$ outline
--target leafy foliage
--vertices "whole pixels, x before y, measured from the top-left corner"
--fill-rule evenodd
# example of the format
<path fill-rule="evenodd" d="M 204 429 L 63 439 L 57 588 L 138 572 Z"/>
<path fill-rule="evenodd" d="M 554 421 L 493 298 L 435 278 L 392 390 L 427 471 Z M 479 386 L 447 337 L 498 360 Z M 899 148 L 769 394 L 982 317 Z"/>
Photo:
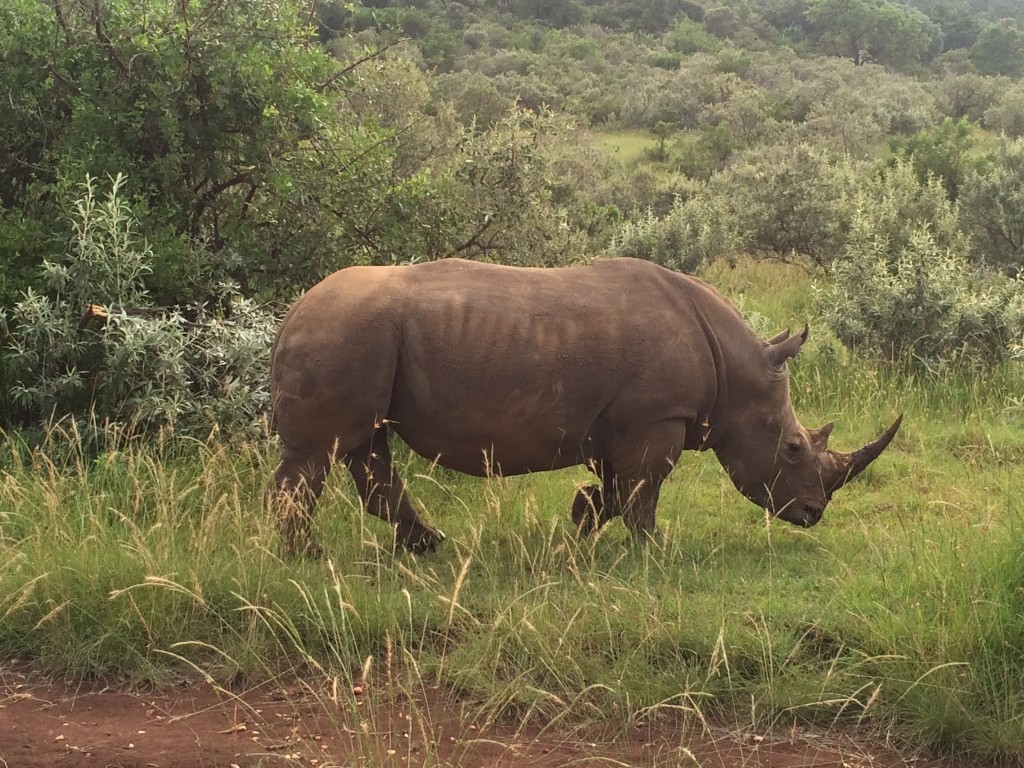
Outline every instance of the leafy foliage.
<path fill-rule="evenodd" d="M 1009 88 L 1005 88 L 999 97 L 984 113 L 984 122 L 987 127 L 1015 139 L 1024 137 L 1024 82 L 1019 81 Z"/>
<path fill-rule="evenodd" d="M 10 12 L 20 23 L 2 25 L 4 68 L 23 85 L 4 100 L 0 154 L 8 164 L 0 170 L 14 181 L 7 208 L 18 208 L 45 222 L 52 237 L 59 238 L 61 215 L 54 190 L 66 180 L 124 172 L 131 179 L 129 193 L 140 200 L 139 223 L 163 254 L 145 283 L 166 302 L 183 301 L 197 288 L 190 281 L 203 267 L 189 241 L 205 241 L 210 250 L 246 253 L 250 262 L 241 278 L 259 274 L 276 256 L 289 256 L 288 243 L 324 242 L 324 231 L 314 232 L 308 217 L 294 217 L 294 205 L 312 186 L 311 170 L 330 155 L 316 152 L 326 138 L 340 66 L 314 47 L 294 44 L 306 35 L 300 4 L 286 0 L 256 0 L 249 4 L 210 2 L 191 5 L 156 3 L 146 0 L 116 0 L 87 7 L 60 3 L 50 6 L 16 0 Z"/>
<path fill-rule="evenodd" d="M 254 0 L 250 3 L 167 4 L 153 0 L 114 0 L 88 9 L 15 0 L 0 30 L 0 56 L 18 88 L 0 102 L 0 169 L 12 182 L 0 202 L 0 274 L 19 284 L 36 227 L 49 239 L 43 253 L 61 250 L 64 180 L 125 173 L 127 194 L 135 198 L 140 230 L 161 254 L 142 281 L 158 303 L 179 304 L 203 299 L 220 280 L 232 279 L 246 296 L 288 297 L 331 271 L 353 263 L 390 263 L 464 253 L 486 226 L 490 257 L 513 244 L 522 252 L 548 237 L 547 260 L 566 239 L 553 234 L 574 227 L 562 217 L 558 228 L 540 222 L 560 215 L 544 204 L 547 143 L 534 140 L 555 122 L 536 114 L 520 116 L 487 79 L 471 80 L 450 98 L 464 110 L 463 122 L 443 98 L 433 103 L 421 71 L 377 62 L 382 53 L 351 46 L 342 52 L 352 63 L 344 64 L 314 42 L 305 0 Z M 403 89 L 412 96 L 405 113 L 390 99 Z M 401 15 L 407 27 L 423 12 Z"/>
<path fill-rule="evenodd" d="M 987 77 L 974 72 L 965 72 L 944 78 L 936 82 L 933 87 L 943 114 L 957 121 L 964 117 L 973 123 L 981 121 L 984 115 L 986 125 L 992 127 L 986 113 L 1000 98 L 1000 94 L 1006 90 L 1007 86 L 1004 78 Z"/>
<path fill-rule="evenodd" d="M 1017 77 L 1024 75 L 1024 31 L 1011 19 L 1004 19 L 983 29 L 970 49 L 970 58 L 980 72 L 984 74 Z"/>
<path fill-rule="evenodd" d="M 938 31 L 924 14 L 902 5 L 882 0 L 810 0 L 806 13 L 807 18 L 818 32 L 822 45 L 830 54 L 847 56 L 856 64 L 861 64 L 869 58 L 881 62 L 901 66 L 921 59 L 931 46 Z"/>
<path fill-rule="evenodd" d="M 947 118 L 935 128 L 921 132 L 910 138 L 890 138 L 889 145 L 895 156 L 909 161 L 917 173 L 920 182 L 925 183 L 929 177 L 933 176 L 941 180 L 950 198 L 955 200 L 960 186 L 967 174 L 984 168 L 990 160 L 983 155 L 972 155 L 971 151 L 977 142 L 973 135 L 977 127 L 964 117 L 955 121 L 951 118 Z"/>
<path fill-rule="evenodd" d="M 677 197 L 669 213 L 659 217 L 649 209 L 644 215 L 624 223 L 613 238 L 609 254 L 642 258 L 667 267 L 692 274 L 698 273 L 707 263 L 719 259 L 734 262 L 739 252 L 740 241 L 735 214 L 725 197 L 707 193 L 706 187 L 701 187 L 698 193 L 686 199 Z"/>
<path fill-rule="evenodd" d="M 238 295 L 234 286 L 222 285 L 222 312 L 206 307 L 164 311 L 152 306 L 144 281 L 158 257 L 137 234 L 136 222 L 123 195 L 126 179 L 118 176 L 102 199 L 93 180 L 88 177 L 74 206 L 72 245 L 61 262 L 44 262 L 45 295 L 29 289 L 10 311 L 1 316 L 4 352 L 0 378 L 5 382 L 0 409 L 5 415 L 5 427 L 71 416 L 93 424 L 124 424 L 131 431 L 145 432 L 173 424 L 180 432 L 207 435 L 211 430 L 244 431 L 256 428 L 268 401 L 266 378 L 267 358 L 276 321 L 273 315 Z"/>
<path fill-rule="evenodd" d="M 957 206 L 950 201 L 940 180 L 931 176 L 922 184 L 915 168 L 906 160 L 898 160 L 873 175 L 861 180 L 850 225 L 852 231 L 853 215 L 865 222 L 875 236 L 887 243 L 887 247 L 894 253 L 908 247 L 916 231 L 927 229 L 940 249 L 948 249 L 970 261 L 969 240 L 963 231 Z"/>
<path fill-rule="evenodd" d="M 960 211 L 965 230 L 971 237 L 977 250 L 978 260 L 985 264 L 1003 269 L 1012 274 L 1024 272 L 1024 138 L 1013 141 L 1005 140 L 999 144 L 995 161 L 989 169 L 971 174 L 964 183 L 960 201 Z"/>
<path fill-rule="evenodd" d="M 836 161 L 828 155 L 803 143 L 792 147 L 779 145 L 770 148 L 748 152 L 716 179 L 715 184 L 731 200 L 745 247 L 752 252 L 786 259 L 795 254 L 809 259 L 819 266 L 827 266 L 841 254 L 857 178 L 849 161 Z"/>
<path fill-rule="evenodd" d="M 1019 340 L 1024 329 L 1024 282 L 972 269 L 964 253 L 952 247 L 943 247 L 926 227 L 914 228 L 907 243 L 895 246 L 893 241 L 880 231 L 871 216 L 856 215 L 844 258 L 835 262 L 831 274 L 832 282 L 821 290 L 818 307 L 831 329 L 844 344 L 885 360 L 910 361 L 929 367 L 951 363 L 990 366 L 1010 357 L 1012 344 Z"/>

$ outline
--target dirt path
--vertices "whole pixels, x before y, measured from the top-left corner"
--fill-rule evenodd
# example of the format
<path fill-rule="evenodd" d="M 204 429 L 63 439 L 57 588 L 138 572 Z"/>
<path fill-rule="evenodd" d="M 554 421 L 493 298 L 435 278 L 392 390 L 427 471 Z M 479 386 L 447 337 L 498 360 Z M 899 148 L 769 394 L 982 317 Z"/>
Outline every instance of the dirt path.
<path fill-rule="evenodd" d="M 735 738 L 725 733 L 685 736 L 672 727 L 642 724 L 612 738 L 547 729 L 468 723 L 459 706 L 428 692 L 411 708 L 380 692 L 362 691 L 345 697 L 341 708 L 332 705 L 329 693 L 315 698 L 297 682 L 231 694 L 200 683 L 149 693 L 129 693 L 122 690 L 56 685 L 25 669 L 0 665 L 0 768 L 108 768 L 240 768 L 301 765 L 316 768 L 351 766 L 457 766 L 491 768 L 577 766 L 669 766 L 802 768 L 812 766 L 835 768 L 939 768 L 943 764 L 903 758 L 891 750 L 865 746 L 837 734 L 793 733 L 777 736 Z"/>

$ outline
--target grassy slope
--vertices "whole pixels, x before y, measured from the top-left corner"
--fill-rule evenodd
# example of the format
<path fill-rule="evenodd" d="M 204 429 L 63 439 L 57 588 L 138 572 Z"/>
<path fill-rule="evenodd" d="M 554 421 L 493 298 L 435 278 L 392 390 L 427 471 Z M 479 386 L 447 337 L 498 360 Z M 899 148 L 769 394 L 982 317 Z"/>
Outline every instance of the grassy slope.
<path fill-rule="evenodd" d="M 794 400 L 806 425 L 836 420 L 835 447 L 848 450 L 875 436 L 900 410 L 907 413 L 902 432 L 872 470 L 837 496 L 821 525 L 805 532 L 768 519 L 735 492 L 712 456 L 687 455 L 662 494 L 658 542 L 637 548 L 616 520 L 595 541 L 577 542 L 566 515 L 574 483 L 588 480 L 581 470 L 483 482 L 433 469 L 411 456 L 404 473 L 420 503 L 451 537 L 438 555 L 427 557 L 391 556 L 385 526 L 360 514 L 349 484 L 340 474 L 330 483 L 318 519 L 329 560 L 319 564 L 280 562 L 271 523 L 260 513 L 259 494 L 274 460 L 260 447 L 126 448 L 87 462 L 75 456 L 75 438 L 55 433 L 52 447 L 29 462 L 11 447 L 0 462 L 0 656 L 28 657 L 47 670 L 72 676 L 114 673 L 132 680 L 164 680 L 194 665 L 217 680 L 260 679 L 298 668 L 311 680 L 354 679 L 368 656 L 399 659 L 409 687 L 433 679 L 475 702 L 474 716 L 516 714 L 625 723 L 652 713 L 757 727 L 854 722 L 934 749 L 1024 758 L 1024 612 L 1021 501 L 1024 496 L 1024 415 L 1011 399 L 1022 387 L 1019 370 L 976 379 L 918 382 L 873 369 L 836 347 L 822 330 L 812 328 L 812 342 L 793 367 Z M 747 265 L 709 275 L 766 331 L 812 318 L 810 280 L 796 269 Z"/>

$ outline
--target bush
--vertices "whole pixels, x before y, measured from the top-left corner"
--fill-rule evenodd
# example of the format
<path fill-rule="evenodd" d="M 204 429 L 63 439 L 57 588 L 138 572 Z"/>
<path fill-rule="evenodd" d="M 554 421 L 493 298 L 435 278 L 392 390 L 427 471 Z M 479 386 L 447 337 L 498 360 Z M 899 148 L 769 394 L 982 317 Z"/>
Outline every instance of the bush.
<path fill-rule="evenodd" d="M 724 38 L 733 38 L 742 30 L 742 23 L 739 17 L 733 9 L 728 7 L 718 7 L 706 11 L 703 20 L 704 29 L 717 37 Z"/>
<path fill-rule="evenodd" d="M 965 118 L 955 121 L 947 117 L 940 125 L 907 138 L 889 138 L 889 146 L 895 157 L 910 162 L 917 173 L 919 181 L 924 184 L 930 176 L 941 180 L 950 199 L 956 199 L 960 185 L 969 172 L 982 169 L 990 162 L 987 157 L 970 155 L 977 140 L 972 136 L 978 127 Z"/>
<path fill-rule="evenodd" d="M 134 432 L 148 432 L 169 425 L 181 432 L 206 436 L 211 430 L 244 431 L 255 429 L 268 403 L 267 359 L 276 321 L 273 315 L 238 295 L 233 286 L 220 286 L 221 301 L 217 307 L 196 306 L 162 310 L 152 305 L 143 282 L 157 256 L 136 234 L 136 222 L 122 192 L 124 177 L 115 178 L 105 198 L 99 198 L 94 180 L 87 178 L 81 198 L 74 204 L 72 244 L 61 263 L 44 262 L 43 278 L 48 294 L 26 291 L 10 312 L 0 315 L 5 346 L 0 376 L 0 413 L 4 413 L 3 429 L 71 416 L 98 425 L 122 424 Z"/>
<path fill-rule="evenodd" d="M 987 172 L 971 174 L 964 183 L 959 203 L 960 213 L 964 228 L 974 242 L 978 259 L 987 265 L 996 266 L 1012 274 L 1024 270 L 1024 138 L 1013 141 L 1002 141 L 998 147 L 994 163 Z"/>
<path fill-rule="evenodd" d="M 794 146 L 781 145 L 746 152 L 734 165 L 714 179 L 715 187 L 733 201 L 740 233 L 746 247 L 754 253 L 787 259 L 795 254 L 808 258 L 818 265 L 827 266 L 841 253 L 857 181 L 849 161 L 835 159 L 805 144 Z"/>
<path fill-rule="evenodd" d="M 1003 78 L 983 76 L 974 72 L 966 72 L 947 77 L 934 83 L 933 88 L 936 94 L 939 107 L 943 114 L 955 120 L 965 118 L 973 122 L 979 122 L 985 116 L 986 127 L 990 127 L 986 114 L 989 109 L 1000 100 L 999 95 L 1006 90 L 1007 84 Z"/>
<path fill-rule="evenodd" d="M 843 344 L 887 360 L 908 361 L 928 367 L 950 364 L 967 364 L 987 367 L 1007 359 L 1024 330 L 1024 283 L 971 268 L 964 254 L 953 248 L 940 246 L 928 227 L 915 228 L 906 244 L 893 249 L 891 240 L 879 232 L 872 217 L 858 214 L 854 219 L 845 257 L 835 262 L 832 269 L 832 282 L 818 293 L 818 305 L 824 319 Z"/>
<path fill-rule="evenodd" d="M 984 112 L 984 121 L 987 128 L 1004 134 L 1014 139 L 1024 137 L 1024 82 L 1017 82 L 1013 87 L 1003 92 L 995 104 Z"/>
<path fill-rule="evenodd" d="M 927 228 L 940 249 L 949 249 L 970 261 L 969 242 L 962 230 L 957 206 L 948 199 L 943 183 L 936 177 L 926 177 L 923 184 L 919 179 L 917 170 L 907 160 L 898 160 L 874 175 L 861 181 L 854 208 L 861 220 L 867 222 L 874 236 L 887 242 L 890 253 L 898 253 L 909 245 L 913 235 L 918 229 Z"/>
<path fill-rule="evenodd" d="M 677 198 L 670 211 L 664 217 L 658 217 L 649 209 L 638 219 L 626 222 L 613 239 L 610 249 L 612 255 L 642 258 L 672 269 L 692 274 L 697 273 L 709 262 L 720 258 L 734 263 L 739 251 L 739 239 L 733 212 L 726 198 L 711 193 L 703 186 L 699 193 L 687 199 Z"/>

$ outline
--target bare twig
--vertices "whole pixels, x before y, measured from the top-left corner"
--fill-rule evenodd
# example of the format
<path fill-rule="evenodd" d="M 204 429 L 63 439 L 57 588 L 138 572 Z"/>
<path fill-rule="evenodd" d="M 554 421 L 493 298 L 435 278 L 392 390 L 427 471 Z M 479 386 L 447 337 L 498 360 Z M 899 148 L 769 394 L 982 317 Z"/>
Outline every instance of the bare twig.
<path fill-rule="evenodd" d="M 484 252 L 486 252 L 493 249 L 493 244 L 496 234 L 486 243 L 482 242 L 484 236 L 490 228 L 495 223 L 495 218 L 489 214 L 486 214 L 483 223 L 477 231 L 465 242 L 451 251 L 447 256 L 453 256 L 457 254 L 462 253 L 474 248 Z"/>
<path fill-rule="evenodd" d="M 321 93 L 331 87 L 335 82 L 349 73 L 359 66 L 382 55 L 388 50 L 398 44 L 405 41 L 405 37 L 393 42 L 366 55 L 342 68 L 325 81 L 315 88 L 316 92 Z"/>
<path fill-rule="evenodd" d="M 128 68 L 120 58 L 112 42 L 107 34 L 103 24 L 102 11 L 100 4 L 100 0 L 94 0 L 93 7 L 93 19 L 95 30 L 97 37 L 103 44 L 107 51 L 108 57 L 115 65 L 123 75 L 128 75 Z"/>

